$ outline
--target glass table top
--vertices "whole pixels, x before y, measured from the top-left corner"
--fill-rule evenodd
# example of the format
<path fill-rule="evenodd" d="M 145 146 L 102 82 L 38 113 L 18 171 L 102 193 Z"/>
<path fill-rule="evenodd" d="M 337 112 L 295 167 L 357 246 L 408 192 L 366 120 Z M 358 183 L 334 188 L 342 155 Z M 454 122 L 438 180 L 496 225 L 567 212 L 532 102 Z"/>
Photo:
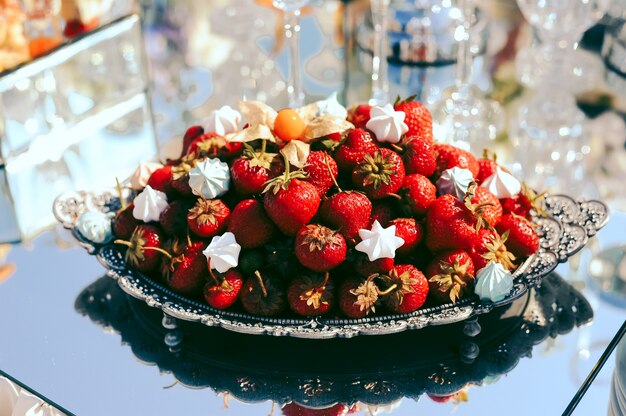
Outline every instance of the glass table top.
<path fill-rule="evenodd" d="M 71 412 L 79 415 L 190 414 L 229 415 L 269 414 L 273 406 L 269 398 L 279 403 L 304 391 L 305 381 L 317 380 L 317 388 L 333 400 L 378 402 L 393 397 L 393 415 L 433 414 L 500 414 L 502 399 L 513 404 L 507 412 L 513 415 L 524 415 L 541 408 L 542 414 L 560 414 L 566 407 L 625 319 L 625 310 L 606 300 L 593 289 L 584 269 L 596 250 L 625 242 L 621 231 L 626 225 L 626 216 L 618 212 L 575 261 L 558 269 L 538 291 L 508 312 L 503 310 L 500 323 L 482 322 L 484 339 L 477 340 L 482 354 L 470 365 L 458 360 L 459 328 L 430 333 L 421 330 L 393 336 L 317 342 L 252 336 L 232 336 L 220 330 L 183 324 L 177 329 L 185 341 L 180 345 L 172 344 L 172 331 L 161 327 L 161 315 L 132 301 L 104 274 L 96 259 L 77 247 L 69 247 L 66 231 L 48 232 L 29 245 L 12 246 L 5 261 L 16 266 L 16 272 L 0 284 L 0 324 L 3 334 L 0 350 L 0 369 Z M 609 378 L 596 378 L 574 414 L 593 414 L 609 405 Z M 420 393 L 424 391 L 444 393 L 460 389 L 465 382 L 472 382 L 466 390 L 468 401 L 439 403 Z M 256 393 L 245 386 L 253 381 L 264 388 Z M 382 389 L 384 396 L 369 396 L 374 385 Z M 605 371 L 611 371 L 615 361 L 608 360 Z M 587 302 L 593 311 L 592 320 L 585 306 Z M 580 268 L 575 271 L 576 260 L 580 260 Z M 367 414 L 367 405 L 359 408 Z M 281 414 L 276 404 L 274 414 Z"/>

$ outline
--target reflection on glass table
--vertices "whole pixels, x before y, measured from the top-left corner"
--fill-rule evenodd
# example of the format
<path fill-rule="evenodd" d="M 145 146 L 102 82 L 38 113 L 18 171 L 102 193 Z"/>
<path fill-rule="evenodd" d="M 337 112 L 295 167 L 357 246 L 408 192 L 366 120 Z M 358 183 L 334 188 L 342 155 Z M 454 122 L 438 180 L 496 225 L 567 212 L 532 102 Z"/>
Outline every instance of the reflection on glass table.
<path fill-rule="evenodd" d="M 463 324 L 431 328 L 388 336 L 361 337 L 357 339 L 316 341 L 274 337 L 251 337 L 172 319 L 125 294 L 112 279 L 105 276 L 95 281 L 82 291 L 76 300 L 75 309 L 102 327 L 120 334 L 124 344 L 128 344 L 140 362 L 158 366 L 160 373 L 172 373 L 178 383 L 191 388 L 211 387 L 216 392 L 229 395 L 244 402 L 260 402 L 268 400 L 288 409 L 295 406 L 323 409 L 334 407 L 339 403 L 347 409 L 363 411 L 392 406 L 405 398 L 417 400 L 425 393 L 433 402 L 467 401 L 468 389 L 494 383 L 514 369 L 522 357 L 530 357 L 534 346 L 549 337 L 554 338 L 590 321 L 594 315 L 590 306 L 581 294 L 555 273 L 545 278 L 543 284 L 515 302 L 479 319 L 483 332 L 474 338 L 463 335 Z"/>

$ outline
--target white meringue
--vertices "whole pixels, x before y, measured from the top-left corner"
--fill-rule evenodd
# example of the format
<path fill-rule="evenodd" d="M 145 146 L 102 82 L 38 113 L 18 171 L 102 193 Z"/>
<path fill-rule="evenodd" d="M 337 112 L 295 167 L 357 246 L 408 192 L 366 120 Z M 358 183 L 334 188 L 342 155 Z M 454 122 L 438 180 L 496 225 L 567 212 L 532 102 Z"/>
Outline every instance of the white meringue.
<path fill-rule="evenodd" d="M 104 213 L 100 211 L 87 211 L 81 214 L 76 223 L 76 227 L 80 234 L 88 240 L 95 243 L 108 243 L 112 238 L 111 220 L 114 215 L 113 213 Z"/>
<path fill-rule="evenodd" d="M 317 101 L 315 104 L 317 107 L 317 116 L 330 115 L 345 120 L 347 117 L 347 109 L 338 102 L 337 97 L 337 92 L 333 92 L 329 97 L 324 100 Z"/>
<path fill-rule="evenodd" d="M 204 123 L 206 132 L 213 132 L 221 136 L 238 131 L 242 117 L 241 113 L 227 105 L 217 110 L 213 110 L 211 114 L 206 118 Z"/>
<path fill-rule="evenodd" d="M 202 253 L 206 256 L 210 268 L 216 269 L 219 273 L 223 273 L 234 267 L 238 267 L 238 260 L 241 249 L 241 246 L 236 242 L 235 235 L 229 231 L 220 236 L 214 236 L 206 249 Z"/>
<path fill-rule="evenodd" d="M 370 118 L 365 127 L 373 132 L 379 142 L 398 143 L 403 135 L 408 131 L 408 127 L 404 122 L 406 114 L 401 111 L 395 111 L 391 104 L 387 104 L 383 107 L 377 106 L 372 107 L 370 111 Z"/>
<path fill-rule="evenodd" d="M 366 253 L 370 261 L 374 261 L 380 258 L 394 258 L 396 250 L 406 242 L 403 239 L 395 235 L 396 229 L 395 224 L 384 229 L 376 219 L 372 226 L 371 230 L 363 229 L 359 229 L 359 235 L 362 240 L 354 249 Z"/>
<path fill-rule="evenodd" d="M 457 167 L 453 167 L 444 171 L 441 176 L 436 182 L 436 186 L 438 190 L 438 195 L 444 195 L 449 194 L 454 196 L 461 201 L 463 200 L 468 189 L 470 183 L 474 181 L 471 171 L 467 169 Z"/>
<path fill-rule="evenodd" d="M 486 266 L 479 270 L 476 276 L 475 292 L 481 300 L 488 300 L 494 302 L 504 299 L 510 292 L 513 286 L 513 281 L 512 274 L 501 264 L 492 261 Z"/>
<path fill-rule="evenodd" d="M 134 206 L 133 211 L 133 217 L 144 222 L 158 221 L 161 213 L 168 205 L 167 197 L 165 193 L 153 189 L 151 186 L 147 185 L 141 193 L 134 198 L 133 202 Z"/>
<path fill-rule="evenodd" d="M 147 184 L 150 177 L 154 171 L 163 167 L 163 165 L 159 163 L 153 162 L 140 162 L 137 167 L 133 173 L 130 177 L 130 184 L 132 189 L 137 190 L 142 190 Z"/>
<path fill-rule="evenodd" d="M 517 195 L 521 190 L 521 182 L 512 175 L 504 170 L 498 165 L 494 174 L 485 179 L 481 185 L 488 190 L 498 198 L 511 198 Z"/>
<path fill-rule="evenodd" d="M 230 183 L 230 171 L 227 164 L 215 158 L 209 158 L 197 163 L 195 167 L 189 171 L 189 185 L 192 190 L 193 194 L 209 199 L 213 199 L 224 194 L 228 191 Z"/>

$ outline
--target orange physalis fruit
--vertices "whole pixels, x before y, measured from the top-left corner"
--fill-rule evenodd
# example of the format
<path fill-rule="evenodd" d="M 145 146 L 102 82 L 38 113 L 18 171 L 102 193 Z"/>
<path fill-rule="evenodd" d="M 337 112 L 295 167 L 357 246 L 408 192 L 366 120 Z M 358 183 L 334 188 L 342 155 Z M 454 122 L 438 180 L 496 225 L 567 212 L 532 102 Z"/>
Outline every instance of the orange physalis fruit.
<path fill-rule="evenodd" d="M 287 108 L 279 111 L 274 123 L 274 133 L 282 140 L 286 142 L 299 139 L 303 136 L 306 126 L 301 117 L 292 109 Z"/>

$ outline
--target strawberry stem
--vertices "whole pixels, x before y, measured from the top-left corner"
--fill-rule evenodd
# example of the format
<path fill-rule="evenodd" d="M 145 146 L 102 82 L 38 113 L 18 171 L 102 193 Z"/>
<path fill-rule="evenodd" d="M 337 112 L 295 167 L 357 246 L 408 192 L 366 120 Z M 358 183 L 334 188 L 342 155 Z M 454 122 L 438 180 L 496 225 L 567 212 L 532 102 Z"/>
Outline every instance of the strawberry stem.
<path fill-rule="evenodd" d="M 326 154 L 324 154 L 324 161 L 325 163 L 333 183 L 335 185 L 339 192 L 343 192 L 341 188 L 336 180 L 335 176 L 332 171 L 332 170 L 328 161 L 328 155 Z"/>
<path fill-rule="evenodd" d="M 209 269 L 209 274 L 217 286 L 219 286 L 220 283 L 219 280 L 216 275 L 215 275 L 211 266 L 211 261 L 209 258 L 208 271 Z"/>
<path fill-rule="evenodd" d="M 325 272 L 324 280 L 320 286 L 321 289 L 323 290 L 328 282 L 329 278 L 329 271 Z"/>
<path fill-rule="evenodd" d="M 169 259 L 172 260 L 172 255 L 168 252 L 165 250 L 158 247 L 154 247 L 146 246 L 148 247 L 143 247 L 144 250 L 150 250 L 158 252 L 164 255 Z"/>
<path fill-rule="evenodd" d="M 396 198 L 398 200 L 402 200 L 403 198 L 399 195 L 395 193 L 388 193 L 387 196 L 390 196 Z"/>
<path fill-rule="evenodd" d="M 124 245 L 130 248 L 134 248 L 135 245 L 129 241 L 121 240 L 117 239 L 119 240 L 114 240 L 114 244 L 119 244 Z"/>
<path fill-rule="evenodd" d="M 388 294 L 397 289 L 398 285 L 394 283 L 394 284 L 387 289 L 383 291 L 377 288 L 377 292 L 379 296 L 383 296 Z"/>
<path fill-rule="evenodd" d="M 264 138 L 262 141 L 260 157 L 261 157 L 265 154 L 266 150 L 266 141 Z"/>
<path fill-rule="evenodd" d="M 391 146 L 394 150 L 398 152 L 402 152 L 404 149 L 402 147 L 395 144 L 391 144 Z"/>
<path fill-rule="evenodd" d="M 116 187 L 118 194 L 121 206 L 120 211 L 122 211 L 127 208 L 127 205 L 124 196 L 123 198 L 123 193 L 121 185 L 118 179 L 119 178 L 115 178 L 116 182 Z"/>
<path fill-rule="evenodd" d="M 258 270 L 255 271 L 255 275 L 257 278 L 259 283 L 264 297 L 266 298 L 268 295 L 267 291 L 263 282 L 262 276 Z"/>
<path fill-rule="evenodd" d="M 192 242 L 190 237 L 189 230 L 187 230 L 187 235 L 186 233 L 187 241 L 188 246 L 192 246 Z"/>

